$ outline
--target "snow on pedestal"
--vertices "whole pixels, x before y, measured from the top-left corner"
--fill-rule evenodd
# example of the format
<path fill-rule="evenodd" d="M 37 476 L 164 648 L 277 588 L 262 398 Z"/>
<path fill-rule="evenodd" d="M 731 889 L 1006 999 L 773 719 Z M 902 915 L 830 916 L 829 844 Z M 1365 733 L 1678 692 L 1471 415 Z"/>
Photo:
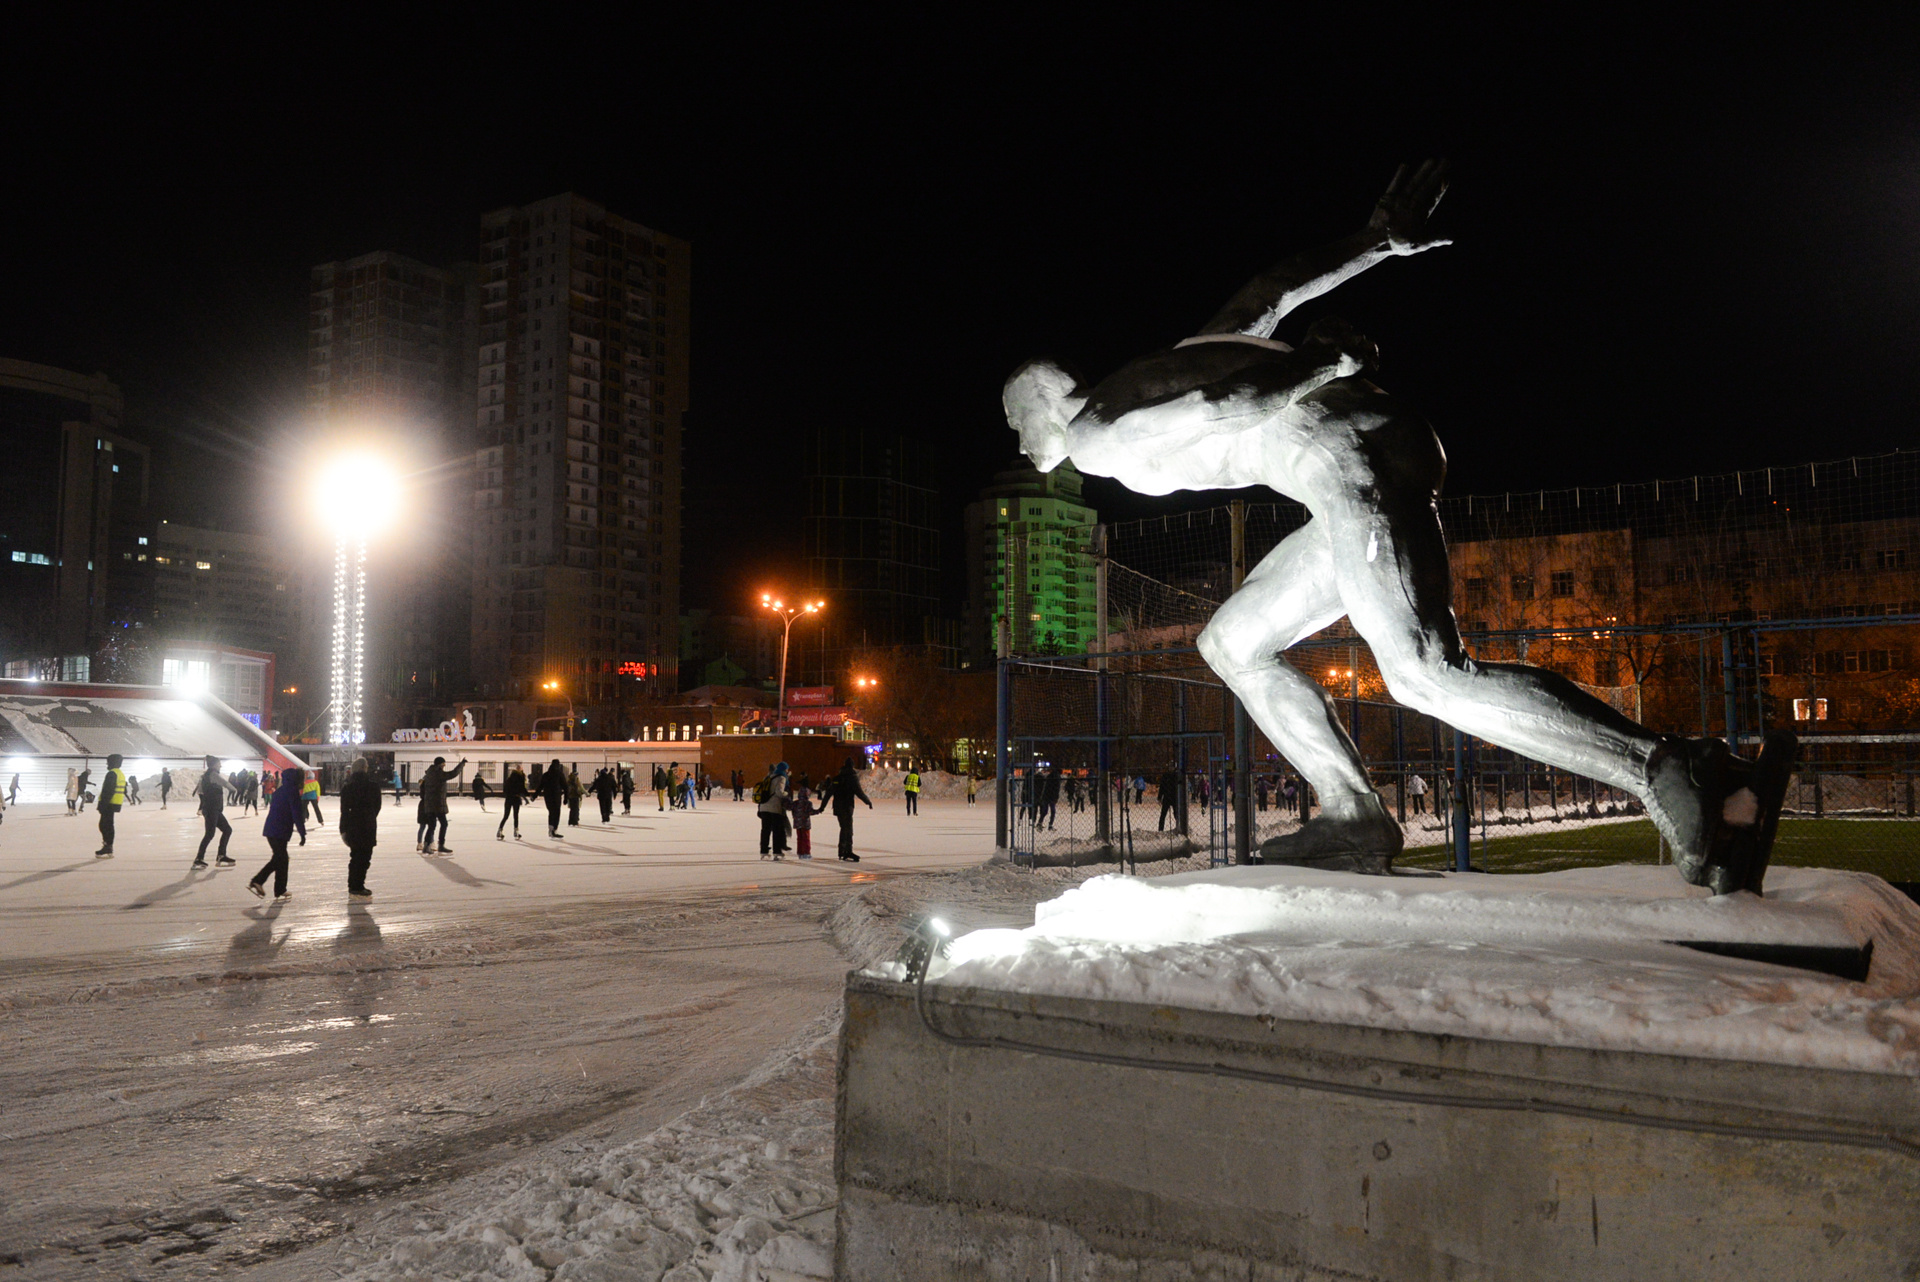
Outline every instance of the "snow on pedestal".
<path fill-rule="evenodd" d="M 1669 867 L 1629 866 L 1510 876 L 1376 877 L 1257 865 L 1159 878 L 1100 877 L 1038 906 L 1031 929 L 977 931 L 956 939 L 935 983 L 1512 1041 L 1897 1073 L 1920 1073 L 1920 907 L 1871 875 L 1812 869 L 1774 869 L 1764 898 L 1743 893 L 1717 898 L 1681 882 Z M 1697 952 L 1674 940 L 1876 948 L 1865 983 Z"/>

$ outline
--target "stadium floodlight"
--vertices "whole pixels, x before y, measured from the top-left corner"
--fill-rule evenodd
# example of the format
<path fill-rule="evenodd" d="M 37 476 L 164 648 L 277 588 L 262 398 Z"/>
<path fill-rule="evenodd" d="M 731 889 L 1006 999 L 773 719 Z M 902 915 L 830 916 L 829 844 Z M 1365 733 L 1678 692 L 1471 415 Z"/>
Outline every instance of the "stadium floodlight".
<path fill-rule="evenodd" d="M 366 740 L 362 714 L 365 678 L 366 580 L 367 539 L 391 521 L 398 511 L 399 483 L 392 469 L 375 455 L 356 453 L 341 456 L 321 470 L 316 496 L 320 518 L 334 533 L 334 612 L 330 676 L 332 696 L 329 741 L 339 744 L 357 744 Z"/>

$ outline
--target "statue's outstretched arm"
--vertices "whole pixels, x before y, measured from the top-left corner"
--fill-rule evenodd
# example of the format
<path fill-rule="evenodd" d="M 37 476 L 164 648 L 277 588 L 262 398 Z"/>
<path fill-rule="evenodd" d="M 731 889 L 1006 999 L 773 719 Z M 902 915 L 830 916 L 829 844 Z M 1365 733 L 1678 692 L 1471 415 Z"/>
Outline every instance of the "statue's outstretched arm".
<path fill-rule="evenodd" d="M 1413 254 L 1451 242 L 1426 238 L 1426 222 L 1446 190 L 1446 162 L 1429 160 L 1409 177 L 1406 165 L 1401 166 L 1363 229 L 1331 244 L 1292 256 L 1246 284 L 1199 333 L 1206 334 L 1239 333 L 1269 338 L 1280 319 L 1303 303 L 1328 291 L 1386 258 Z"/>

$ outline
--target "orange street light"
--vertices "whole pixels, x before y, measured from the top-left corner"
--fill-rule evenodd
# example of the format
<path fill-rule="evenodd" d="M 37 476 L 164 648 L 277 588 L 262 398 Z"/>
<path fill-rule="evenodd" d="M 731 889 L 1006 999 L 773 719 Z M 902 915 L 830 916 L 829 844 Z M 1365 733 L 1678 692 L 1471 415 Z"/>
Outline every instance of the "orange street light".
<path fill-rule="evenodd" d="M 817 613 L 825 608 L 824 600 L 807 602 L 791 607 L 785 606 L 783 601 L 763 592 L 761 604 L 783 619 L 783 635 L 779 683 L 778 706 L 776 712 L 776 734 L 784 723 L 785 715 L 784 697 L 791 628 L 795 619 L 802 616 Z"/>

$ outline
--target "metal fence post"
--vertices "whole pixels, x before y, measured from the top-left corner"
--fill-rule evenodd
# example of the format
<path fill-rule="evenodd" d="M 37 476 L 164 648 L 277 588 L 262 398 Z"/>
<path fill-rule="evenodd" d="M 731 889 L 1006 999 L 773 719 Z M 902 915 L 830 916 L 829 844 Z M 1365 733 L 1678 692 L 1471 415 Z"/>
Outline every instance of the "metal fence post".
<path fill-rule="evenodd" d="M 1095 680 L 1096 686 L 1096 756 L 1098 799 L 1095 809 L 1096 841 L 1105 844 L 1111 840 L 1113 795 L 1110 726 L 1111 715 L 1107 647 L 1108 607 L 1106 525 L 1098 524 L 1092 529 L 1096 596 Z"/>
<path fill-rule="evenodd" d="M 1253 811 L 1251 789 L 1253 739 L 1252 722 L 1244 704 L 1236 692 L 1233 702 L 1232 776 L 1234 829 L 1234 863 L 1243 865 L 1252 863 Z M 1241 588 L 1246 577 L 1245 500 L 1235 499 L 1230 504 L 1232 581 L 1234 592 Z"/>
<path fill-rule="evenodd" d="M 1738 735 L 1736 689 L 1733 660 L 1733 635 L 1731 631 L 1721 633 L 1722 649 L 1722 689 L 1724 704 L 1725 738 L 1730 748 L 1736 747 Z"/>
<path fill-rule="evenodd" d="M 1454 784 L 1453 791 L 1455 870 L 1461 872 L 1471 870 L 1471 805 L 1469 793 L 1470 784 L 1466 776 L 1466 754 L 1465 735 L 1456 727 L 1453 732 Z"/>
<path fill-rule="evenodd" d="M 996 757 L 995 832 L 996 848 L 1004 852 L 1010 849 L 1009 840 L 1011 757 L 1009 737 L 1011 726 L 1011 668 L 1009 660 L 1003 655 L 996 661 Z"/>

